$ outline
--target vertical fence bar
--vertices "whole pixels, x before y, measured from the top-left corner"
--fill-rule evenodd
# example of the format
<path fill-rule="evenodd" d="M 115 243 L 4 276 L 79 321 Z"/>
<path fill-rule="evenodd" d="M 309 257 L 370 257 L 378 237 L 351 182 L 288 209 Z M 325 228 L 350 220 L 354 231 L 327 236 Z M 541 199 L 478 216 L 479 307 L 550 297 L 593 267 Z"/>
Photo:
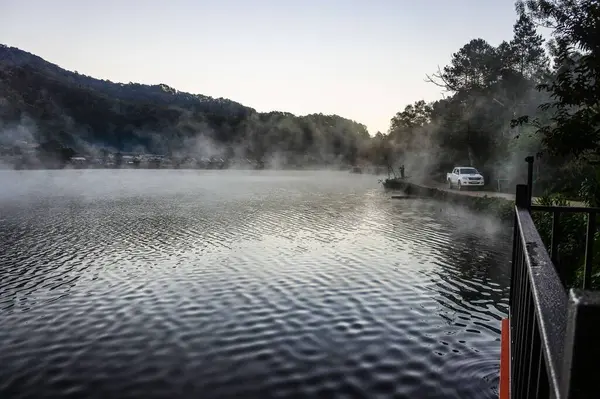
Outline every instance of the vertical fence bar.
<path fill-rule="evenodd" d="M 558 258 L 558 246 L 560 238 L 559 224 L 560 218 L 560 212 L 555 210 L 556 211 L 552 211 L 552 222 L 551 245 L 551 259 L 553 263 L 557 266 Z"/>
<path fill-rule="evenodd" d="M 591 287 L 592 277 L 592 267 L 594 251 L 594 240 L 596 229 L 596 214 L 588 211 L 587 220 L 586 245 L 585 254 L 584 276 L 583 283 L 583 289 L 588 289 Z"/>
<path fill-rule="evenodd" d="M 538 362 L 539 368 L 539 372 L 538 377 L 536 394 L 535 398 L 550 398 L 550 390 L 547 370 L 543 353 L 540 349 Z"/>
<path fill-rule="evenodd" d="M 531 344 L 530 340 L 531 334 L 532 321 L 535 317 L 534 311 L 533 300 L 531 293 L 531 288 L 526 274 L 524 278 L 523 303 L 523 318 L 520 327 L 519 339 L 520 343 L 518 348 L 519 356 L 519 369 L 517 372 L 519 376 L 519 380 L 517 384 L 516 397 L 521 398 L 527 398 L 527 393 L 529 389 L 530 380 L 529 371 L 529 367 L 530 359 L 529 359 Z"/>
<path fill-rule="evenodd" d="M 541 359 L 541 343 L 540 334 L 537 321 L 534 316 L 531 337 L 531 349 L 530 353 L 529 376 L 529 385 L 526 397 L 529 398 L 536 398 L 539 389 L 541 362 L 544 359 Z"/>
<path fill-rule="evenodd" d="M 564 286 L 566 286 L 566 274 L 559 263 L 558 252 L 558 248 L 560 237 L 560 212 L 556 210 L 552 210 L 552 221 L 551 244 L 551 259 Z"/>
<path fill-rule="evenodd" d="M 509 304 L 509 310 L 513 308 L 515 280 L 516 279 L 518 262 L 519 262 L 517 255 L 518 255 L 518 246 L 520 234 L 516 210 L 515 208 L 515 214 L 513 220 L 513 237 L 512 254 L 511 277 L 510 281 Z M 508 317 L 513 317 L 510 313 Z"/>
<path fill-rule="evenodd" d="M 523 344 L 524 324 L 527 323 L 527 293 L 529 286 L 528 281 L 527 264 L 525 260 L 525 256 L 526 252 L 521 240 L 522 235 L 517 214 L 515 214 L 515 228 L 513 237 L 514 241 L 513 246 L 513 273 L 511 279 L 510 307 L 511 311 L 510 321 L 511 329 L 511 358 L 510 377 L 511 395 L 512 399 L 516 399 L 520 397 L 520 391 L 522 390 L 524 373 L 523 360 Z M 516 186 L 515 206 L 517 213 L 519 209 L 529 209 L 528 190 L 528 186 L 521 184 Z"/>
<path fill-rule="evenodd" d="M 519 304 L 521 288 L 522 272 L 525 266 L 523 261 L 522 246 L 520 238 L 521 236 L 521 232 L 519 228 L 518 238 L 515 247 L 515 272 L 512 278 L 512 290 L 513 303 L 511 309 L 510 323 L 511 325 L 511 332 L 510 336 L 511 340 L 511 347 L 510 351 L 511 355 L 510 379 L 511 391 L 511 395 L 513 398 L 516 391 L 516 385 L 519 378 L 518 369 L 518 350 L 519 342 L 518 338 L 519 324 L 522 316 Z"/>
<path fill-rule="evenodd" d="M 527 267 L 522 263 L 519 271 L 518 292 L 517 290 L 518 300 L 516 304 L 518 312 L 518 316 L 516 320 L 515 343 L 515 363 L 514 372 L 512 375 L 515 381 L 515 387 L 513 391 L 514 398 L 520 397 L 520 391 L 523 377 L 522 368 L 522 345 L 523 325 L 525 318 L 525 311 L 523 298 L 525 293 L 524 276 L 523 270 Z"/>

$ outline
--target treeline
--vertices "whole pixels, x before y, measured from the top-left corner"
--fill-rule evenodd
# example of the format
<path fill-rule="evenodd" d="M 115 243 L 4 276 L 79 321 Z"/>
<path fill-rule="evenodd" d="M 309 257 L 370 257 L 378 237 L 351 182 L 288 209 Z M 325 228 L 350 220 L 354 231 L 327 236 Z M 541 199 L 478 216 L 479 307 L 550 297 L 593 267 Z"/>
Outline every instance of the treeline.
<path fill-rule="evenodd" d="M 213 156 L 247 158 L 260 162 L 275 155 L 281 158 L 281 162 L 295 165 L 310 164 L 355 164 L 368 161 L 370 137 L 364 125 L 336 115 L 315 114 L 303 116 L 282 112 L 261 113 L 233 101 L 180 92 L 165 85 L 122 84 L 93 78 L 65 70 L 38 57 L 15 48 L 0 45 L 0 124 L 5 141 L 13 141 L 17 138 L 40 143 L 57 142 L 79 154 L 102 149 L 129 152 L 136 151 L 182 157 L 208 157 Z"/>
<path fill-rule="evenodd" d="M 592 175 L 598 171 L 592 160 L 598 150 L 599 62 L 598 1 L 539 0 L 516 3 L 517 15 L 512 39 L 493 46 L 481 38 L 473 39 L 453 54 L 450 63 L 427 77 L 428 81 L 440 87 L 446 94 L 444 99 L 430 103 L 417 101 L 392 117 L 388 134 L 380 136 L 383 158 L 386 152 L 395 156 L 402 163 L 426 168 L 426 175 L 441 176 L 456 164 L 472 165 L 481 169 L 493 184 L 498 179 L 512 187 L 518 180 L 522 180 L 526 169 L 524 159 L 528 155 L 536 155 L 535 184 L 536 194 L 547 192 L 563 192 L 571 198 L 585 196 L 581 189 L 590 190 Z M 547 44 L 537 30 L 538 25 L 550 29 L 553 38 Z"/>

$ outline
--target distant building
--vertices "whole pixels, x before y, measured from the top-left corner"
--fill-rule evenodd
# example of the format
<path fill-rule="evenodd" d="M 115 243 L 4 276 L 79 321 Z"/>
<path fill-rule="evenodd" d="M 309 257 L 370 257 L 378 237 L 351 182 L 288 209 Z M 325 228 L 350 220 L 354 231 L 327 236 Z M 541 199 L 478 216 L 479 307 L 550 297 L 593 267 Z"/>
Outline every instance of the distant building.
<path fill-rule="evenodd" d="M 89 161 L 84 157 L 78 156 L 74 157 L 72 157 L 71 156 L 70 161 L 72 164 L 80 165 L 85 164 Z"/>

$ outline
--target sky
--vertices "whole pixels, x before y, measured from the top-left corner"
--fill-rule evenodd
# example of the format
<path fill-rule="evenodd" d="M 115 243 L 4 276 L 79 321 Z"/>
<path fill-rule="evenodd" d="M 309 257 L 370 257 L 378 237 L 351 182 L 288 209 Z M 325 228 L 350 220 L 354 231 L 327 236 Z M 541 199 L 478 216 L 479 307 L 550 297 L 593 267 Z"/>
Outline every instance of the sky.
<path fill-rule="evenodd" d="M 371 134 L 388 131 L 390 119 L 407 105 L 418 100 L 432 101 L 442 97 L 442 89 L 424 81 L 426 75 L 449 63 L 451 55 L 472 39 L 480 37 L 495 45 L 512 37 L 512 28 L 515 21 L 514 0 L 245 0 L 109 0 L 97 1 L 75 0 L 0 0 L 0 42 L 35 54 L 66 69 L 114 82 L 164 83 L 181 91 L 228 98 L 261 111 L 279 110 L 302 115 L 312 113 L 336 114 L 365 124 Z"/>

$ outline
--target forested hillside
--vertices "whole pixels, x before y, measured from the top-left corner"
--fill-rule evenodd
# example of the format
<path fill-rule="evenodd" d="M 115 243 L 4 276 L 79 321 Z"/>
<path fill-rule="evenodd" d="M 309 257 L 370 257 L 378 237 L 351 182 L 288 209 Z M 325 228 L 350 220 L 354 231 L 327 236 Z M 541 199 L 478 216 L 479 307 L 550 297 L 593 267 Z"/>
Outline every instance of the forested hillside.
<path fill-rule="evenodd" d="M 276 153 L 297 163 L 339 163 L 354 164 L 369 142 L 369 136 L 365 125 L 334 115 L 318 114 L 299 116 L 284 112 L 261 113 L 230 100 L 180 92 L 163 84 L 151 86 L 133 83 L 125 84 L 101 80 L 65 70 L 36 56 L 19 49 L 1 45 L 0 50 L 0 118 L 5 143 L 17 139 L 32 140 L 40 143 L 53 141 L 81 152 L 97 149 L 146 152 L 184 156 L 237 156 L 260 160 Z"/>

